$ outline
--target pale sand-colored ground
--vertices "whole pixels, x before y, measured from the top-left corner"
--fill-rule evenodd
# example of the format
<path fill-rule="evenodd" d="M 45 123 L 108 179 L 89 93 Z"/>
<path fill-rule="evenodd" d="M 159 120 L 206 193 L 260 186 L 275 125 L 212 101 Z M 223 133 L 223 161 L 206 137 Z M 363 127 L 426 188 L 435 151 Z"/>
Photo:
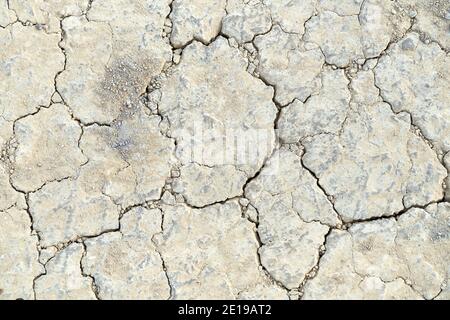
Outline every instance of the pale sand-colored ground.
<path fill-rule="evenodd" d="M 0 299 L 450 299 L 450 69 L 450 3 L 444 0 L 0 0 Z"/>

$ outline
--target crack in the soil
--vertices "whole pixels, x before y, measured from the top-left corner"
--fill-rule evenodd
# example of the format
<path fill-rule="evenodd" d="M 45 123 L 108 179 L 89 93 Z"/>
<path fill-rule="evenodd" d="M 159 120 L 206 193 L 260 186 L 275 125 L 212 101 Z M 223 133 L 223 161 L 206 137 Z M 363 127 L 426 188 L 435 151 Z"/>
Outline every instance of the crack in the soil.
<path fill-rule="evenodd" d="M 300 158 L 301 165 L 316 181 L 316 185 L 326 197 L 331 204 L 334 211 L 341 222 L 342 226 L 330 226 L 322 244 L 323 250 L 319 250 L 319 256 L 316 264 L 311 268 L 298 288 L 301 299 L 307 283 L 316 277 L 320 269 L 320 262 L 326 251 L 328 237 L 333 230 L 345 230 L 355 224 L 366 223 L 384 219 L 397 219 L 405 213 L 414 208 L 425 210 L 428 206 L 433 204 L 448 203 L 443 196 L 440 200 L 430 202 L 424 205 L 412 205 L 404 208 L 396 213 L 364 219 L 354 219 L 344 224 L 340 214 L 336 209 L 331 195 L 327 193 L 316 174 L 303 163 L 303 154 Z M 270 153 L 264 159 L 260 167 L 253 175 L 248 177 L 242 187 L 241 195 L 214 202 L 203 206 L 194 206 L 185 201 L 184 205 L 192 209 L 201 209 L 239 199 L 245 196 L 247 186 L 254 180 L 258 178 L 268 162 L 279 148 L 280 144 L 277 131 L 281 110 L 294 102 L 295 98 L 284 106 L 277 102 L 277 87 L 262 76 L 253 72 L 248 73 L 273 90 L 272 102 L 277 110 L 273 125 L 276 140 Z M 121 232 L 121 218 L 134 208 L 154 204 L 158 206 L 162 199 L 163 193 L 167 191 L 173 195 L 172 191 L 163 187 L 157 200 L 132 205 L 122 209 L 118 219 L 118 228 L 106 230 L 94 235 L 79 235 L 75 240 L 58 244 L 63 249 L 72 243 L 82 243 L 83 251 L 80 261 L 80 272 L 82 276 L 90 279 L 92 291 L 97 299 L 100 300 L 99 288 L 94 277 L 86 273 L 83 266 L 83 261 L 87 254 L 87 247 L 84 241 L 114 232 Z M 65 37 L 63 26 L 63 20 L 71 16 L 66 16 L 59 19 L 61 39 L 57 44 L 64 56 L 64 67 L 56 73 L 53 80 L 54 84 L 54 91 L 50 98 L 49 106 L 38 106 L 35 111 L 22 116 L 13 121 L 13 138 L 15 134 L 16 123 L 23 118 L 37 114 L 42 107 L 49 108 L 53 103 L 51 98 L 56 93 L 62 98 L 62 104 L 68 108 L 72 118 L 81 127 L 81 133 L 76 144 L 88 161 L 79 166 L 79 170 L 89 162 L 89 158 L 85 155 L 80 145 L 84 132 L 84 128 L 94 125 L 111 127 L 110 123 L 91 122 L 85 123 L 75 117 L 69 106 L 57 89 L 57 79 L 67 68 L 67 56 L 62 44 Z M 221 37 L 225 38 L 229 42 L 232 38 L 223 33 L 222 24 L 219 33 L 207 43 L 195 37 L 182 46 L 175 46 L 172 42 L 173 22 L 171 18 L 173 11 L 173 0 L 169 5 L 169 12 L 165 18 L 172 23 L 171 31 L 166 36 L 171 47 L 172 61 L 157 77 L 164 75 L 167 69 L 175 66 L 174 59 L 175 54 L 179 55 L 182 63 L 184 49 L 196 41 L 208 47 Z M 30 234 L 37 237 L 37 244 L 36 249 L 40 258 L 43 247 L 40 246 L 41 238 L 39 230 L 35 230 L 34 222 L 29 203 L 29 195 L 40 190 L 49 183 L 70 179 L 74 177 L 68 177 L 46 182 L 35 190 L 28 192 L 21 190 L 14 185 L 10 173 L 8 181 L 14 190 L 25 197 L 26 209 L 30 222 Z M 256 251 L 258 263 L 265 275 L 279 287 L 288 293 L 291 291 L 279 281 L 266 269 L 261 260 L 260 250 L 263 245 L 259 233 L 259 219 L 253 221 L 247 218 L 254 226 L 254 234 L 258 247 Z M 424 135 L 420 127 L 414 123 L 414 118 L 411 112 L 404 110 L 395 112 L 391 103 L 385 99 L 375 77 L 374 84 L 383 102 L 389 105 L 394 114 L 405 112 L 409 114 L 411 119 L 411 126 L 419 130 L 418 136 L 425 141 L 435 153 L 440 163 L 446 168 L 442 157 L 438 153 L 432 142 Z M 271 32 L 274 26 L 279 26 L 283 32 L 298 35 L 302 41 L 306 32 L 308 22 L 317 15 L 317 11 L 303 22 L 304 31 L 303 35 L 285 31 L 278 22 L 274 22 L 270 13 L 271 25 L 268 31 L 254 35 L 252 40 L 239 45 L 239 50 L 247 50 L 248 56 L 252 55 L 243 45 L 252 44 L 259 56 L 259 50 L 254 44 L 256 37 L 263 36 Z M 377 57 L 365 58 L 364 65 L 370 60 L 376 60 L 375 69 L 381 57 L 388 54 L 390 47 L 402 39 L 410 32 L 424 33 L 416 28 L 416 22 L 413 17 L 410 22 L 410 27 L 395 41 L 391 40 Z M 175 299 L 175 294 L 163 255 L 155 243 L 155 249 L 161 260 L 162 269 L 165 274 L 170 292 L 170 299 Z M 9 0 L 6 0 L 8 9 L 15 13 L 16 20 L 0 28 L 6 28 L 14 23 L 41 28 L 42 24 L 19 20 L 16 10 L 10 8 Z M 335 69 L 342 69 L 349 80 L 348 86 L 352 100 L 353 94 L 350 88 L 352 79 L 347 75 L 351 66 L 340 67 L 324 62 L 321 73 L 323 75 L 323 68 L 329 66 Z M 43 263 L 38 259 L 39 264 L 43 267 L 43 272 L 33 279 L 33 293 L 36 300 L 35 282 L 41 277 L 47 274 L 46 265 L 55 255 Z M 89 21 L 87 16 L 95 0 L 89 0 L 88 4 L 82 15 Z M 157 106 L 156 113 L 162 121 L 167 121 L 170 129 L 170 121 L 163 116 Z M 162 135 L 172 140 L 176 148 L 178 144 L 177 139 L 162 131 Z M 160 209 L 162 217 L 160 234 L 164 233 L 164 212 Z M 432 39 L 430 43 L 436 43 L 444 52 L 449 53 L 440 43 Z M 364 0 L 357 15 L 360 21 L 361 11 L 366 0 Z M 305 103 L 314 95 L 310 95 L 302 102 Z M 148 95 L 151 90 L 147 87 L 146 92 L 142 95 Z M 178 169 L 180 161 L 172 166 Z M 348 113 L 342 125 L 343 128 L 348 117 Z M 252 62 L 247 57 L 248 67 Z M 258 208 L 254 207 L 258 217 L 259 218 Z M 433 299 L 437 297 L 443 291 L 441 290 Z M 304 148 L 301 140 L 298 143 Z M 318 46 L 324 56 L 322 48 Z M 350 99 L 349 106 L 353 102 Z M 10 207 L 15 207 L 17 203 Z M 401 278 L 405 283 L 405 279 Z"/>
<path fill-rule="evenodd" d="M 79 263 L 80 271 L 81 275 L 86 278 L 90 279 L 91 283 L 91 289 L 93 293 L 97 300 L 101 300 L 101 298 L 99 292 L 99 288 L 94 277 L 94 276 L 91 275 L 85 272 L 83 265 L 83 261 L 85 258 L 87 254 L 87 247 L 83 240 L 81 243 L 83 248 L 83 252 Z"/>
<path fill-rule="evenodd" d="M 264 244 L 261 239 L 259 233 L 259 215 L 258 208 L 254 207 L 256 211 L 257 215 L 257 221 L 252 221 L 249 219 L 245 219 L 255 226 L 253 231 L 255 239 L 258 245 L 258 247 L 256 250 L 256 255 L 259 266 L 261 270 L 268 278 L 273 283 L 283 290 L 288 294 L 290 290 L 281 282 L 274 278 L 273 276 L 267 269 L 262 262 L 260 251 Z M 241 211 L 242 213 L 242 209 L 241 207 Z"/>

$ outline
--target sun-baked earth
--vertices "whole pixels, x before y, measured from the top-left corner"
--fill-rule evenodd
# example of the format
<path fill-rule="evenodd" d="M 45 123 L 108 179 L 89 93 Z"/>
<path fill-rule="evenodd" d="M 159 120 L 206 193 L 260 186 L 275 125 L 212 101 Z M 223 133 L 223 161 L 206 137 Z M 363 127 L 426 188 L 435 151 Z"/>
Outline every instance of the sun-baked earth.
<path fill-rule="evenodd" d="M 441 0 L 0 0 L 0 299 L 450 299 L 450 2 Z"/>

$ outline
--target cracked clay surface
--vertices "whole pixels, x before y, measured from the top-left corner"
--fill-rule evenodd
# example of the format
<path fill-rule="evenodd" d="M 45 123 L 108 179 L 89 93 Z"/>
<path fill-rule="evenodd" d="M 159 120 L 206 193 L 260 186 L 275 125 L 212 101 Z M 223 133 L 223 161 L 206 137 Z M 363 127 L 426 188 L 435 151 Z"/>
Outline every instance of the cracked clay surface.
<path fill-rule="evenodd" d="M 450 299 L 450 3 L 442 0 L 0 0 L 0 299 L 430 299 Z"/>

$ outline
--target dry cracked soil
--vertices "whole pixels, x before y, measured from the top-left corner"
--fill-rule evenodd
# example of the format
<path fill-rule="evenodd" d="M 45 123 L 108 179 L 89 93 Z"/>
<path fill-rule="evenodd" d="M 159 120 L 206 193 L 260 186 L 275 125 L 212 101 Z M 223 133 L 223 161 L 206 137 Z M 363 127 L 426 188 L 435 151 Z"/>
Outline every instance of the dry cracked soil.
<path fill-rule="evenodd" d="M 441 0 L 0 0 L 0 299 L 450 299 L 450 2 Z"/>

